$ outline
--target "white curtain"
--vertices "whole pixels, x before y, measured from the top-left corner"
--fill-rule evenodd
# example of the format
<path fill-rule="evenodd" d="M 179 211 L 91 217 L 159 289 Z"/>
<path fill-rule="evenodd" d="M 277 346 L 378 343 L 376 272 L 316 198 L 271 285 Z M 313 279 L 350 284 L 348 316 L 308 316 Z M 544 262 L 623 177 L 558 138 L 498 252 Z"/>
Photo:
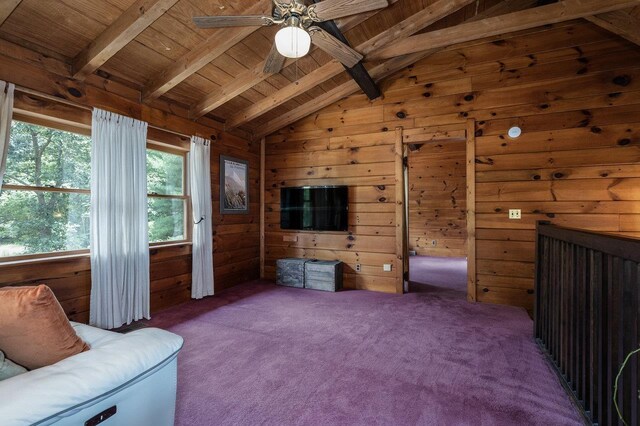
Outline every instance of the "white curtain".
<path fill-rule="evenodd" d="M 9 145 L 13 108 L 14 91 L 15 87 L 14 84 L 5 82 L 0 80 L 0 190 L 1 190 L 6 167 L 6 162 Z"/>
<path fill-rule="evenodd" d="M 211 193 L 210 152 L 209 141 L 194 135 L 191 139 L 190 164 L 190 182 L 193 218 L 193 239 L 192 256 L 193 260 L 192 273 L 192 298 L 199 299 L 214 294 L 214 289 L 212 229 L 212 204 Z"/>
<path fill-rule="evenodd" d="M 147 123 L 101 110 L 93 110 L 92 128 L 91 215 L 91 273 L 92 281 L 90 305 L 90 323 L 101 328 L 115 328 L 142 318 L 149 318 L 149 259 L 147 203 L 146 148 Z"/>

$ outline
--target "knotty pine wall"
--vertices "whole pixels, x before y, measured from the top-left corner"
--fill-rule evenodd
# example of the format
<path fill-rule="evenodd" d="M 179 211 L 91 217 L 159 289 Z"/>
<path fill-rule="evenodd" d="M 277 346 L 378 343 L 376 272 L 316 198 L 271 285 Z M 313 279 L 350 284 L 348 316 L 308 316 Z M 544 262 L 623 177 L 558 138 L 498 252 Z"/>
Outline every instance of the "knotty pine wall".
<path fill-rule="evenodd" d="M 467 235 L 466 212 L 466 145 L 464 141 L 434 141 L 416 146 L 417 150 L 409 151 L 408 166 L 409 250 L 414 250 L 418 255 L 444 257 L 463 257 L 467 256 L 466 243 Z"/>
<path fill-rule="evenodd" d="M 213 207 L 213 229 L 215 292 L 220 291 L 246 281 L 257 279 L 259 275 L 259 190 L 259 144 L 253 144 L 231 135 L 226 135 L 211 143 L 211 176 Z M 88 323 L 91 276 L 89 255 L 63 258 L 0 264 L 0 286 L 45 284 L 50 286 L 71 320 Z M 190 300 L 192 260 L 191 245 L 183 244 L 166 247 L 152 247 L 150 251 L 151 313 Z M 219 200 L 219 158 L 221 154 L 248 160 L 250 167 L 249 175 L 250 179 L 249 190 L 250 211 L 248 215 L 221 215 Z"/>
<path fill-rule="evenodd" d="M 215 292 L 220 291 L 238 284 L 259 278 L 260 270 L 260 142 L 248 142 L 235 137 L 227 142 L 213 143 L 211 154 L 211 184 L 213 203 L 214 260 Z M 248 161 L 249 165 L 249 179 L 248 186 L 249 214 L 220 215 L 220 155 L 225 155 Z"/>
<path fill-rule="evenodd" d="M 406 129 L 462 123 L 469 118 L 476 118 L 476 150 L 477 300 L 533 308 L 534 230 L 536 220 L 549 220 L 556 224 L 598 231 L 640 235 L 640 49 L 624 40 L 581 20 L 461 45 L 438 52 L 382 83 L 384 99 L 370 102 L 360 94 L 349 97 L 269 137 L 267 146 L 269 218 L 267 261 L 272 273 L 274 258 L 291 255 L 342 258 L 351 266 L 359 258 L 368 266 L 359 274 L 348 268 L 348 282 L 357 287 L 388 291 L 394 290 L 381 271 L 382 257 L 391 258 L 395 241 L 393 233 L 393 205 L 391 139 L 397 125 Z M 277 229 L 277 187 L 285 185 L 314 184 L 327 182 L 351 185 L 352 227 L 350 235 L 299 234 L 297 242 L 282 241 L 288 234 Z M 505 134 L 511 125 L 520 125 L 524 135 L 513 141 Z M 522 208 L 522 220 L 508 220 L 507 209 Z"/>
<path fill-rule="evenodd" d="M 395 292 L 398 271 L 383 272 L 383 263 L 395 263 L 395 187 L 394 154 L 395 132 L 383 132 L 375 126 L 367 133 L 353 135 L 341 134 L 339 127 L 333 134 L 309 139 L 303 137 L 274 135 L 266 139 L 265 182 L 265 276 L 274 280 L 276 259 L 287 257 L 303 257 L 330 260 L 339 259 L 345 263 L 344 276 L 344 287 Z M 307 232 L 284 231 L 280 229 L 280 187 L 307 185 L 349 185 L 349 232 Z M 382 120 L 382 105 L 370 112 Z M 368 111 L 357 120 L 367 120 Z M 356 274 L 356 264 L 361 264 L 361 272 Z M 327 127 L 335 119 L 327 117 Z"/>

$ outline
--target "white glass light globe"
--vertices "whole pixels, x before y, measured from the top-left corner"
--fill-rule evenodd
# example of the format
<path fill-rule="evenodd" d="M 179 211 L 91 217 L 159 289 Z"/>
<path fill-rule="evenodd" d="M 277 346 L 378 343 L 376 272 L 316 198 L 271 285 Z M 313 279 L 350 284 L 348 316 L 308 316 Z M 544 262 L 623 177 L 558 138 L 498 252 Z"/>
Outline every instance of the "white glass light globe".
<path fill-rule="evenodd" d="M 311 37 L 304 29 L 294 26 L 288 26 L 281 29 L 276 33 L 275 40 L 277 51 L 283 56 L 289 58 L 299 58 L 304 56 L 309 52 L 311 44 Z"/>

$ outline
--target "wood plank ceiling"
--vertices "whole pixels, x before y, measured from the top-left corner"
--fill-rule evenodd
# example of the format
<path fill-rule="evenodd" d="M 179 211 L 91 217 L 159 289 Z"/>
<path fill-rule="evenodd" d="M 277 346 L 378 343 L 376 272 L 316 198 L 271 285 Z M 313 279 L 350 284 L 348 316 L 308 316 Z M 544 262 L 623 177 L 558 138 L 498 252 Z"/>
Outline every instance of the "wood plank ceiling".
<path fill-rule="evenodd" d="M 0 5 L 0 39 L 60 60 L 68 65 L 69 75 L 81 80 L 91 73 L 129 86 L 141 92 L 143 102 L 152 102 L 156 99 L 176 103 L 189 110 L 194 119 L 204 115 L 226 123 L 228 129 L 238 128 L 257 137 L 277 130 L 331 102 L 359 90 L 340 64 L 318 48 L 298 61 L 287 60 L 282 73 L 264 76 L 262 67 L 272 45 L 276 28 L 237 28 L 213 30 L 198 30 L 191 21 L 192 16 L 270 13 L 270 0 L 247 1 L 243 0 L 4 0 Z M 352 46 L 370 58 L 375 56 L 393 58 L 385 63 L 383 59 L 369 60 L 365 65 L 377 80 L 430 53 L 421 43 L 435 40 L 445 47 L 444 38 L 464 35 L 464 31 L 449 30 L 439 36 L 407 37 L 458 26 L 464 22 L 535 7 L 542 7 L 554 1 L 517 0 L 389 0 L 390 6 L 383 10 L 341 19 L 336 22 Z M 569 11 L 574 7 L 583 7 L 588 11 L 581 16 L 602 27 L 636 43 L 640 42 L 640 2 L 613 0 L 563 0 Z M 587 12 L 608 4 L 610 11 L 594 16 Z M 407 57 L 398 57 L 394 52 L 416 52 Z M 472 31 L 482 31 L 482 25 L 479 21 Z"/>

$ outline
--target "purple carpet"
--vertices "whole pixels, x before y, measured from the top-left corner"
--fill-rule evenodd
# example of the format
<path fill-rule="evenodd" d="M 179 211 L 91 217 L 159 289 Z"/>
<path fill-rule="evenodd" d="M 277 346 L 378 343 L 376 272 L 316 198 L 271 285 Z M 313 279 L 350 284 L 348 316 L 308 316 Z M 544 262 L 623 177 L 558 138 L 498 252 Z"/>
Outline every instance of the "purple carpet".
<path fill-rule="evenodd" d="M 454 258 L 421 256 L 409 256 L 410 276 L 412 284 L 412 289 L 420 291 L 418 288 L 435 287 L 459 291 L 466 293 L 467 289 L 467 262 L 466 258 Z M 420 286 L 414 289 L 413 286 Z"/>
<path fill-rule="evenodd" d="M 494 425 L 581 425 L 580 418 L 532 339 L 532 322 L 524 310 L 510 307 L 467 303 L 457 292 L 446 290 L 393 295 L 362 291 L 325 292 L 278 287 L 268 282 L 251 282 L 207 299 L 187 303 L 156 314 L 150 325 L 168 329 L 184 337 L 185 345 L 179 357 L 177 425 Z"/>

